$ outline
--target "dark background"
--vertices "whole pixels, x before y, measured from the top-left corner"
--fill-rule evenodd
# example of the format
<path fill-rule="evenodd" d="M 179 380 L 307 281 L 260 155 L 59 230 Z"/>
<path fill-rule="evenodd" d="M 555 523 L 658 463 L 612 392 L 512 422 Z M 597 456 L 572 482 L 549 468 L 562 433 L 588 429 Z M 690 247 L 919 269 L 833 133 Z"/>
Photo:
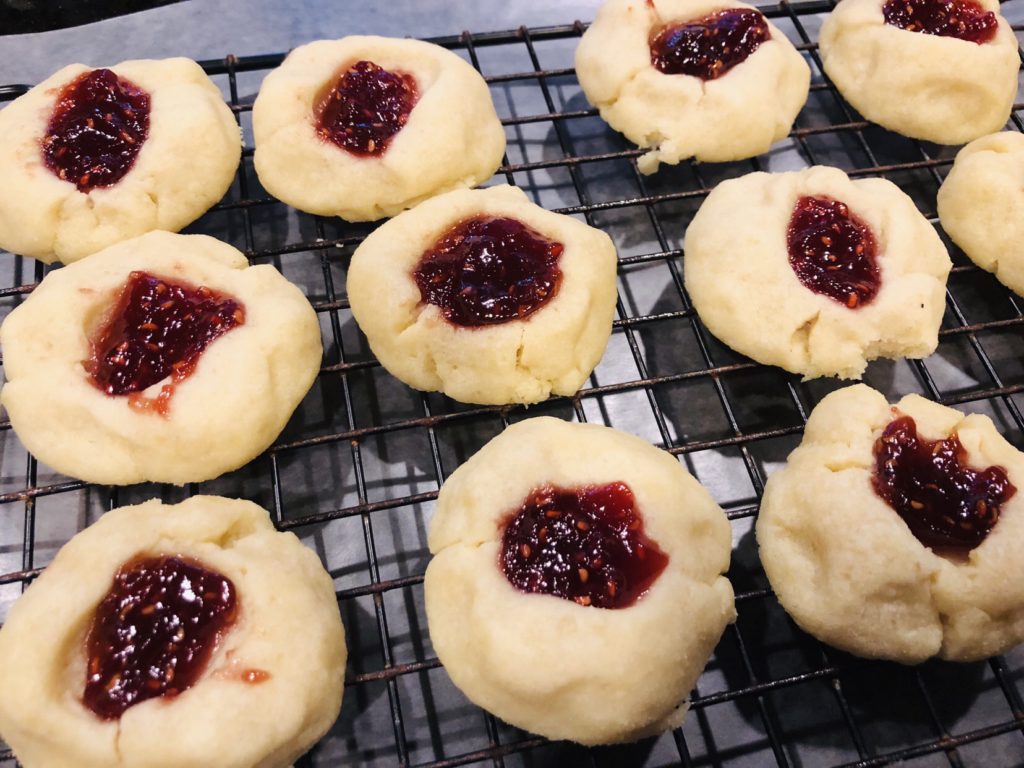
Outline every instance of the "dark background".
<path fill-rule="evenodd" d="M 174 3 L 182 0 L 0 0 L 0 35 L 45 31 L 78 25 Z"/>

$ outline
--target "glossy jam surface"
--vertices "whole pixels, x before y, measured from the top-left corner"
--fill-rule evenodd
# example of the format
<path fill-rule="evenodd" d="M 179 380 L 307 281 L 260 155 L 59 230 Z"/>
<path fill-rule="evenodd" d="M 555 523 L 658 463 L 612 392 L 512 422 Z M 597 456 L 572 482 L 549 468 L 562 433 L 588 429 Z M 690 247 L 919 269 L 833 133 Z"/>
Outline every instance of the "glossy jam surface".
<path fill-rule="evenodd" d="M 881 282 L 876 259 L 876 243 L 870 228 L 851 213 L 845 203 L 825 197 L 801 197 L 794 207 L 787 233 L 787 244 L 790 264 L 801 283 L 809 289 L 854 309 L 870 303 L 878 292 Z"/>
<path fill-rule="evenodd" d="M 643 521 L 636 508 L 633 493 L 625 483 L 617 482 L 601 486 L 590 486 L 567 489 L 545 486 L 534 489 L 520 508 L 505 523 L 500 558 L 501 569 L 511 584 L 522 592 L 553 595 L 587 606 L 613 609 L 631 606 L 647 591 L 667 565 L 668 557 L 644 532 Z"/>
<path fill-rule="evenodd" d="M 976 469 L 968 466 L 966 452 L 956 435 L 937 441 L 928 441 L 918 435 L 915 422 L 910 416 L 902 416 L 889 423 L 874 445 L 875 468 L 872 480 L 875 492 L 896 511 L 922 543 L 940 553 L 964 556 L 983 541 L 998 520 L 1002 505 L 1016 493 L 1004 469 L 998 466 Z"/>
<path fill-rule="evenodd" d="M 707 81 L 720 77 L 745 60 L 763 43 L 772 36 L 762 13 L 752 9 L 730 9 L 716 12 L 696 20 L 673 24 L 657 31 L 649 42 L 652 65 L 662 73 L 692 75 Z"/>
<path fill-rule="evenodd" d="M 369 61 L 358 61 L 341 74 L 335 84 L 319 101 L 315 109 L 318 136 L 354 154 L 362 156 L 380 156 L 386 151 L 393 138 L 405 125 L 418 97 L 417 83 L 411 75 L 399 72 L 390 72 Z"/>
<path fill-rule="evenodd" d="M 150 114 L 150 99 L 148 94 L 108 69 L 98 69 L 85 73 L 64 87 L 59 96 L 42 142 L 43 157 L 48 168 L 61 179 L 71 182 L 82 192 L 115 184 L 128 173 L 148 135 Z"/>
<path fill-rule="evenodd" d="M 135 271 L 129 275 L 117 303 L 92 340 L 93 355 L 85 364 L 95 385 L 111 396 L 138 393 L 170 376 L 174 385 L 190 375 L 204 350 L 217 338 L 245 321 L 244 306 L 233 298 L 202 286 L 198 287 L 170 281 L 144 272 Z"/>
<path fill-rule="evenodd" d="M 86 642 L 87 674 L 83 703 L 102 719 L 118 719 L 129 707 L 151 698 L 173 696 L 191 687 L 202 674 L 220 636 L 232 626 L 238 614 L 238 600 L 233 583 L 223 575 L 183 558 L 169 556 L 141 558 L 126 563 L 116 574 L 111 588 L 96 610 Z"/>
<path fill-rule="evenodd" d="M 998 28 L 995 14 L 972 0 L 887 0 L 883 7 L 883 14 L 887 24 L 911 31 L 956 38 L 980 44 L 992 41 Z"/>
<path fill-rule="evenodd" d="M 459 326 L 478 327 L 527 318 L 551 300 L 558 291 L 563 276 L 558 263 L 565 246 L 550 240 L 517 220 L 508 218 L 476 217 L 460 222 L 439 238 L 421 258 L 413 273 L 423 302 L 438 306 L 448 321 Z"/>

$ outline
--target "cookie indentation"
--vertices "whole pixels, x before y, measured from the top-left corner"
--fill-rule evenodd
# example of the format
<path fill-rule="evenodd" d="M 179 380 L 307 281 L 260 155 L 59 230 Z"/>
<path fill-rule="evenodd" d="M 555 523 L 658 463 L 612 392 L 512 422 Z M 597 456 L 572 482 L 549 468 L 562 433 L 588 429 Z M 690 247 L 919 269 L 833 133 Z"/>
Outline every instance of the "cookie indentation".
<path fill-rule="evenodd" d="M 116 574 L 110 590 L 97 608 L 86 642 L 88 664 L 83 703 L 99 717 L 109 720 L 119 718 L 129 707 L 151 698 L 174 696 L 191 687 L 202 674 L 219 639 L 233 624 L 239 611 L 236 589 L 230 579 L 197 563 L 172 556 L 139 558 L 123 565 Z"/>
<path fill-rule="evenodd" d="M 173 383 L 165 387 L 167 398 L 174 385 L 189 376 L 206 348 L 219 337 L 245 321 L 245 309 L 237 299 L 204 286 L 194 287 L 185 283 L 174 282 L 140 271 L 132 271 L 122 289 L 118 301 L 92 340 L 92 356 L 84 364 L 94 384 L 109 396 L 139 393 L 171 375 Z M 158 406 L 157 411 L 165 412 L 165 407 Z"/>
<path fill-rule="evenodd" d="M 602 486 L 589 486 L 566 489 L 547 485 L 534 489 L 505 525 L 499 564 L 510 583 L 523 592 L 548 594 L 589 606 L 613 609 L 631 606 L 647 591 L 668 564 L 668 556 L 644 532 L 643 521 L 630 488 L 625 483 L 617 482 Z"/>
<path fill-rule="evenodd" d="M 150 116 L 150 95 L 109 69 L 97 69 L 85 73 L 65 86 L 59 96 L 42 141 L 42 150 L 45 164 L 59 178 L 74 183 L 80 192 L 87 193 L 96 188 L 114 185 L 130 171 L 148 135 Z"/>
<path fill-rule="evenodd" d="M 972 0 L 888 0 L 883 7 L 883 15 L 887 24 L 911 31 L 940 36 L 951 37 L 980 44 L 987 43 L 994 38 L 998 26 L 995 14 Z"/>
<path fill-rule="evenodd" d="M 846 204 L 827 197 L 803 196 L 796 202 L 787 231 L 787 243 L 790 265 L 801 283 L 813 292 L 826 296 L 852 309 L 858 308 L 870 303 L 879 291 L 881 280 L 876 260 L 876 241 L 869 227 L 850 212 Z"/>
<path fill-rule="evenodd" d="M 424 302 L 438 306 L 447 320 L 455 325 L 472 328 L 525 319 L 545 305 L 556 295 L 562 280 L 559 259 L 564 250 L 563 244 L 548 239 L 516 219 L 479 216 L 461 221 L 440 237 L 422 256 L 413 274 Z"/>
<path fill-rule="evenodd" d="M 651 60 L 654 67 L 664 74 L 682 74 L 696 76 L 706 81 L 716 79 L 747 59 L 760 45 L 770 39 L 771 34 L 764 16 L 754 9 L 729 9 L 710 14 L 699 19 L 670 25 L 656 31 L 650 41 Z"/>
<path fill-rule="evenodd" d="M 943 440 L 930 441 L 918 436 L 915 420 L 903 415 L 889 423 L 874 445 L 875 466 L 872 481 L 875 492 L 897 512 L 921 543 L 942 553 L 964 556 L 981 543 L 998 521 L 1002 505 L 1017 492 L 1003 467 L 991 466 L 980 470 L 968 466 L 966 451 L 955 434 Z"/>
<path fill-rule="evenodd" d="M 358 156 L 380 156 L 385 152 L 396 134 L 403 128 L 419 97 L 416 81 L 411 75 L 397 71 L 393 72 L 383 69 L 370 61 L 360 60 L 342 73 L 333 87 L 322 96 L 315 108 L 317 133 L 322 138 Z"/>

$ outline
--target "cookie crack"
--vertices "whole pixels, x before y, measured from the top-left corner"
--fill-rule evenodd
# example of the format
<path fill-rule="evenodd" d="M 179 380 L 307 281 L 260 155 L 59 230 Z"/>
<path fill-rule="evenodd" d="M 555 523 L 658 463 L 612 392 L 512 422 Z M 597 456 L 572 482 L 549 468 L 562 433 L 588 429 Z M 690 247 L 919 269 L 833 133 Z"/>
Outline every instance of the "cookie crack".
<path fill-rule="evenodd" d="M 122 725 L 120 719 L 117 720 L 113 743 L 113 749 L 118 765 L 124 765 L 124 758 L 121 749 L 120 741 L 122 736 Z"/>
<path fill-rule="evenodd" d="M 811 334 L 819 320 L 821 312 L 818 310 L 793 331 L 790 341 L 791 345 L 800 351 L 804 360 L 809 361 L 811 357 L 810 342 L 810 338 Z"/>

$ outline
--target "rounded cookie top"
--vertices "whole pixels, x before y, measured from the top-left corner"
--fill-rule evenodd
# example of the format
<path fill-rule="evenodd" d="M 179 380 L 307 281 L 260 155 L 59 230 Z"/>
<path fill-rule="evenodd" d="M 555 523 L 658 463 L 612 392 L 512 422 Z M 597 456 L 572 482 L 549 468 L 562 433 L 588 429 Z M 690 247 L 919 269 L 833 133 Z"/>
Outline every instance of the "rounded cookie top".
<path fill-rule="evenodd" d="M 634 740 L 679 725 L 685 713 L 685 701 L 726 625 L 735 618 L 732 589 L 724 574 L 729 562 L 731 537 L 727 519 L 704 488 L 670 455 L 637 438 L 609 428 L 542 417 L 525 420 L 506 429 L 450 476 L 441 489 L 428 537 L 432 558 L 425 576 L 425 602 L 432 645 L 455 684 L 473 701 L 514 725 L 553 738 L 595 744 Z M 644 558 L 659 558 L 658 567 L 642 568 Z M 525 524 L 539 523 L 532 537 L 524 536 Z M 622 547 L 634 553 L 632 562 L 622 556 Z M 608 541 L 609 530 L 617 530 L 617 543 Z"/>
<path fill-rule="evenodd" d="M 639 159 L 640 170 L 653 173 L 661 162 L 675 164 L 686 158 L 716 162 L 747 158 L 767 151 L 772 143 L 786 137 L 808 94 L 811 71 L 785 35 L 751 5 L 725 0 L 609 0 L 600 9 L 576 51 L 576 68 L 583 92 L 609 124 L 648 152 Z"/>
<path fill-rule="evenodd" d="M 1020 65 L 1016 38 L 1009 24 L 999 13 L 999 0 L 913 0 L 901 3 L 896 0 L 842 0 L 823 22 L 819 41 L 824 70 L 845 98 L 864 117 L 902 135 L 944 144 L 961 144 L 1002 128 L 1008 119 L 1017 90 L 1017 75 Z M 967 29 L 969 21 L 983 18 L 986 34 L 976 39 L 960 39 L 936 23 L 952 16 Z"/>
<path fill-rule="evenodd" d="M 1018 245 L 1024 241 L 1024 192 L 1018 180 L 1024 177 L 1024 135 L 1014 132 L 1000 132 L 977 139 L 961 149 L 938 194 L 938 212 L 943 229 L 974 263 L 983 269 L 994 273 L 998 280 L 1017 293 L 1024 295 L 1024 258 Z"/>
<path fill-rule="evenodd" d="M 16 433 L 31 453 L 58 471 L 92 482 L 118 484 L 152 481 L 182 484 L 210 479 L 240 466 L 262 452 L 277 436 L 317 375 L 322 353 L 317 314 L 299 290 L 268 265 L 250 267 L 241 252 L 210 237 L 153 232 L 108 248 L 81 262 L 48 274 L 23 304 L 12 311 L 0 329 L 6 380 L 0 395 Z"/>
<path fill-rule="evenodd" d="M 944 306 L 945 281 L 952 265 L 938 235 L 909 198 L 892 183 L 882 179 L 851 180 L 839 169 L 819 166 L 793 173 L 754 173 L 720 183 L 704 201 L 687 230 L 685 240 L 685 282 L 701 320 L 726 344 L 749 357 L 811 378 L 825 375 L 859 379 L 868 361 L 877 357 L 924 357 L 935 350 Z"/>
<path fill-rule="evenodd" d="M 347 284 L 353 315 L 385 369 L 404 382 L 421 390 L 440 391 L 462 402 L 493 404 L 538 402 L 551 394 L 572 395 L 585 382 L 602 355 L 610 335 L 616 299 L 616 252 L 609 236 L 573 218 L 549 212 L 529 202 L 518 187 L 500 186 L 481 190 L 459 190 L 432 199 L 382 225 L 361 244 L 352 257 Z"/>
<path fill-rule="evenodd" d="M 828 394 L 811 413 L 801 445 L 790 455 L 784 468 L 769 477 L 756 527 L 762 562 L 781 604 L 802 628 L 825 642 L 861 656 L 917 663 L 934 656 L 954 660 L 974 660 L 1001 653 L 1024 639 L 1024 568 L 1018 555 L 1024 535 L 1024 497 L 1013 489 L 1024 487 L 1024 456 L 999 435 L 988 416 L 964 414 L 910 394 L 891 407 L 881 394 L 862 384 Z M 915 450 L 927 459 L 914 459 Z"/>
<path fill-rule="evenodd" d="M 0 188 L 0 247 L 45 261 L 70 263 L 115 243 L 154 230 L 178 231 L 201 215 L 224 196 L 233 179 L 242 150 L 239 127 L 216 86 L 195 62 L 182 58 L 122 62 L 108 68 L 92 69 L 81 64 L 68 65 L 0 111 L 0 174 L 9 181 Z"/>
<path fill-rule="evenodd" d="M 289 533 L 276 533 L 265 510 L 248 501 L 198 495 L 174 506 L 154 501 L 110 511 L 70 541 L 14 605 L 0 635 L 0 731 L 24 766 L 76 765 L 85 768 L 205 764 L 213 754 L 224 768 L 285 768 L 329 728 L 340 710 L 346 655 L 345 640 L 332 582 L 316 555 Z M 215 606 L 227 606 L 219 631 L 205 640 L 197 637 Z M 135 697 L 128 706 L 112 711 L 96 704 L 123 700 L 148 689 L 158 695 Z M 183 680 L 190 656 L 199 649 L 206 658 Z"/>
<path fill-rule="evenodd" d="M 321 215 L 336 215 L 350 221 L 366 221 L 392 216 L 424 199 L 456 188 L 471 187 L 491 177 L 502 161 L 506 139 L 484 79 L 467 62 L 442 47 L 416 40 L 368 36 L 351 36 L 337 40 L 313 42 L 293 50 L 280 67 L 265 78 L 254 105 L 255 168 L 266 190 L 297 209 Z"/>

